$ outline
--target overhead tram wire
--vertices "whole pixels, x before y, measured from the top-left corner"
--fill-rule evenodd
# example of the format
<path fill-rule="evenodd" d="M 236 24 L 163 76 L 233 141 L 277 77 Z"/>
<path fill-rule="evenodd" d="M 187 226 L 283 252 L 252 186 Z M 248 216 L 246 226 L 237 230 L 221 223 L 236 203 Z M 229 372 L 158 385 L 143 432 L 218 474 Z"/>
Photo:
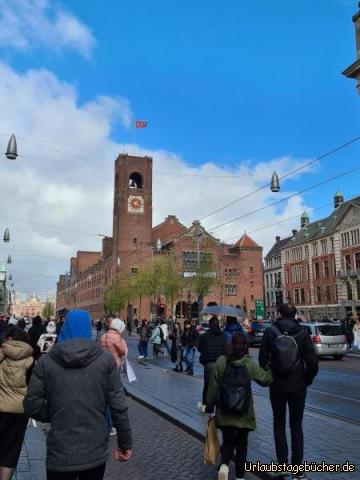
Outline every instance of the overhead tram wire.
<path fill-rule="evenodd" d="M 343 144 L 308 162 L 278 178 L 282 180 L 298 172 L 315 163 L 320 161 L 325 158 L 339 151 L 360 140 L 360 135 L 350 140 Z M 242 196 L 215 210 L 200 218 L 199 220 L 201 221 L 229 207 L 237 203 L 242 200 L 251 196 L 269 187 L 269 182 L 251 192 Z"/>
<path fill-rule="evenodd" d="M 351 169 L 329 178 L 323 181 L 283 198 L 277 201 L 259 208 L 250 212 L 245 213 L 239 216 L 215 226 L 208 229 L 209 232 L 211 232 L 236 221 L 240 220 L 249 216 L 277 205 L 296 196 L 300 194 L 305 193 L 325 184 L 337 179 L 343 177 L 360 170 L 360 164 L 354 168 Z"/>

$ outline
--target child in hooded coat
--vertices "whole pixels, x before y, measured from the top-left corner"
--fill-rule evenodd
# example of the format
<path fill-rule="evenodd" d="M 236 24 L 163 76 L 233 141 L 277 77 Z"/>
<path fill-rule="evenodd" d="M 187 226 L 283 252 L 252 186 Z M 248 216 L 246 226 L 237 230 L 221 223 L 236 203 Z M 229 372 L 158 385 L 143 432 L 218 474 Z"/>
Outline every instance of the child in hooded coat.
<path fill-rule="evenodd" d="M 48 352 L 53 347 L 56 342 L 57 337 L 56 330 L 56 326 L 55 322 L 50 321 L 47 326 L 46 329 L 46 333 L 45 333 L 41 335 L 37 344 L 40 349 L 41 354 L 44 354 Z"/>

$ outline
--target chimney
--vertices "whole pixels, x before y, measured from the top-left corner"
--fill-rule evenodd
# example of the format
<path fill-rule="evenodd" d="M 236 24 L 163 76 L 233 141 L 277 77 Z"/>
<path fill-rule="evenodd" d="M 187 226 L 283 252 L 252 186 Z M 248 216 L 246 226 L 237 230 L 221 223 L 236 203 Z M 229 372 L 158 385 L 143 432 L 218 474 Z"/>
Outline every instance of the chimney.
<path fill-rule="evenodd" d="M 297 229 L 293 229 L 292 232 L 293 237 L 295 237 L 298 232 Z"/>
<path fill-rule="evenodd" d="M 280 236 L 276 236 L 276 243 L 278 243 L 281 239 L 281 237 Z"/>

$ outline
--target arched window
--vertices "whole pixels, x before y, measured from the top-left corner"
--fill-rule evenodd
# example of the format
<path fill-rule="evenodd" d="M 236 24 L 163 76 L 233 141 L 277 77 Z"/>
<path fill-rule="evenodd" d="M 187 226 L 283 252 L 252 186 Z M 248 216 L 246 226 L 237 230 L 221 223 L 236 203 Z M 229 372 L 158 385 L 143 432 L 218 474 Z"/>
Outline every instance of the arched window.
<path fill-rule="evenodd" d="M 143 182 L 141 174 L 137 172 L 133 172 L 129 177 L 129 187 L 131 188 L 138 189 L 142 189 L 143 187 Z"/>

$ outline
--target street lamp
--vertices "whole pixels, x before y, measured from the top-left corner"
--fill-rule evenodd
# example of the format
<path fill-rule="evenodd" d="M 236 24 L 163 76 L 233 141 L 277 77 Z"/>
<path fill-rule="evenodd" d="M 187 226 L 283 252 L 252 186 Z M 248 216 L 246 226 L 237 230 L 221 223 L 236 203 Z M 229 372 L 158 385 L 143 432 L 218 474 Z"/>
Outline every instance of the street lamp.
<path fill-rule="evenodd" d="M 9 281 L 13 280 L 12 279 L 12 274 L 10 274 L 9 277 Z"/>
<path fill-rule="evenodd" d="M 7 259 L 7 263 L 10 264 L 12 263 L 12 259 L 10 254 L 9 254 Z"/>
<path fill-rule="evenodd" d="M 4 233 L 3 241 L 5 242 L 9 242 L 10 240 L 10 233 L 8 228 L 7 227 Z"/>
<path fill-rule="evenodd" d="M 276 172 L 274 171 L 272 175 L 271 181 L 271 185 L 270 188 L 273 193 L 276 193 L 280 191 L 280 183 L 279 178 Z"/>
<path fill-rule="evenodd" d="M 12 134 L 8 143 L 7 148 L 5 154 L 8 160 L 16 160 L 17 156 L 18 156 L 17 149 L 17 143 L 16 138 L 14 134 Z"/>

